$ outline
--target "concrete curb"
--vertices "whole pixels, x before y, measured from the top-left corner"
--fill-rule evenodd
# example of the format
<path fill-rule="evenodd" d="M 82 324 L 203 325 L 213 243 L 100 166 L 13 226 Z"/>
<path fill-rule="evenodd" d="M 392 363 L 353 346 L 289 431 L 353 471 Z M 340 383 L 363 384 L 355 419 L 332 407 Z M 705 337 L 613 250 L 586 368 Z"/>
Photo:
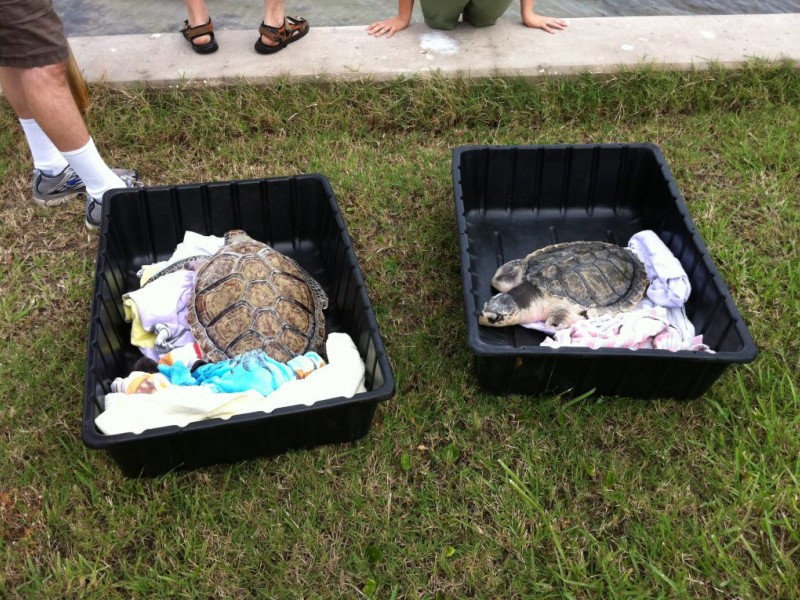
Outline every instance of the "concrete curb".
<path fill-rule="evenodd" d="M 604 73 L 644 64 L 667 69 L 705 68 L 712 63 L 734 68 L 754 58 L 791 61 L 800 68 L 800 14 L 648 17 L 571 18 L 568 29 L 553 35 L 526 28 L 515 21 L 503 20 L 493 27 L 478 29 L 465 24 L 450 32 L 432 30 L 419 23 L 389 39 L 372 38 L 360 27 L 313 28 L 304 39 L 274 55 L 262 56 L 253 51 L 257 31 L 217 31 L 220 50 L 213 55 L 198 55 L 192 51 L 179 33 L 71 38 L 72 47 L 87 80 L 122 87 L 143 84 L 160 87 L 189 82 L 217 85 L 244 80 L 254 83 L 265 83 L 278 78 L 322 80 L 386 80 L 437 73 L 450 77 L 526 76 L 581 72 Z"/>

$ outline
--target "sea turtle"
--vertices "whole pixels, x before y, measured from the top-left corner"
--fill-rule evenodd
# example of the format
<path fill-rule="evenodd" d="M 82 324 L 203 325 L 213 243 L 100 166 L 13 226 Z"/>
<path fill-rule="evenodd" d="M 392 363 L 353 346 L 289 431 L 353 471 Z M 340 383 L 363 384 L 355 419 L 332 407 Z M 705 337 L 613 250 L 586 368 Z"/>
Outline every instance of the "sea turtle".
<path fill-rule="evenodd" d="M 251 350 L 263 349 L 273 359 L 283 362 L 312 350 L 324 356 L 325 326 L 323 311 L 328 305 L 328 299 L 320 284 L 292 259 L 261 242 L 254 240 L 241 230 L 231 230 L 225 236 L 225 245 L 197 268 L 192 300 L 189 304 L 188 323 L 206 359 L 215 362 L 237 356 Z"/>
<path fill-rule="evenodd" d="M 479 324 L 498 327 L 542 321 L 552 329 L 564 329 L 578 319 L 631 310 L 642 298 L 649 282 L 644 265 L 631 250 L 612 244 L 595 241 L 578 241 L 550 245 L 535 251 L 524 258 L 510 261 L 499 268 L 492 279 L 492 286 L 501 292 L 486 302 L 479 318 Z"/>

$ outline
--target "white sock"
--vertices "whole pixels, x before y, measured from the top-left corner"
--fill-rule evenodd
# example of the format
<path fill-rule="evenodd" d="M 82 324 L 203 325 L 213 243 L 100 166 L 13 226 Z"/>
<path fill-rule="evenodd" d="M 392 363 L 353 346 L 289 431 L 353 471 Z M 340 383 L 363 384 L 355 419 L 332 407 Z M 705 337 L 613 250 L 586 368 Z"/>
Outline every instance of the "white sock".
<path fill-rule="evenodd" d="M 41 128 L 37 122 L 33 119 L 24 119 L 20 118 L 19 120 L 25 134 L 32 155 L 34 167 L 46 175 L 56 175 L 60 173 L 67 167 L 68 163 Z"/>
<path fill-rule="evenodd" d="M 99 154 L 91 137 L 85 146 L 76 150 L 62 153 L 64 157 L 83 181 L 86 186 L 87 193 L 94 199 L 102 199 L 103 194 L 110 189 L 126 187 L 125 183 L 109 168 Z"/>

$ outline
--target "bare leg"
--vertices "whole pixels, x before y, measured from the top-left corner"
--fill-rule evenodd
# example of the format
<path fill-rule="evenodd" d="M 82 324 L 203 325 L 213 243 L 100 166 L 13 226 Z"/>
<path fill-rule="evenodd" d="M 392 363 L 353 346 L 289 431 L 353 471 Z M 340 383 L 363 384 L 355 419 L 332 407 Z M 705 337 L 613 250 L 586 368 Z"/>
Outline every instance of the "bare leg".
<path fill-rule="evenodd" d="M 0 84 L 13 109 L 20 118 L 34 119 L 52 142 L 62 153 L 78 149 L 86 145 L 90 138 L 88 130 L 82 116 L 75 103 L 66 78 L 66 62 L 57 64 L 27 69 L 0 67 Z"/>
<path fill-rule="evenodd" d="M 184 0 L 187 11 L 189 26 L 194 27 L 206 24 L 210 19 L 209 13 L 206 4 L 204 0 Z M 197 45 L 202 45 L 208 43 L 211 39 L 209 35 L 205 35 L 194 38 L 193 43 Z"/>
<path fill-rule="evenodd" d="M 285 12 L 285 0 L 265 0 L 264 5 L 264 23 L 273 27 L 280 27 L 284 24 Z M 272 46 L 276 45 L 276 42 L 262 35 L 261 38 L 262 43 L 268 46 Z"/>

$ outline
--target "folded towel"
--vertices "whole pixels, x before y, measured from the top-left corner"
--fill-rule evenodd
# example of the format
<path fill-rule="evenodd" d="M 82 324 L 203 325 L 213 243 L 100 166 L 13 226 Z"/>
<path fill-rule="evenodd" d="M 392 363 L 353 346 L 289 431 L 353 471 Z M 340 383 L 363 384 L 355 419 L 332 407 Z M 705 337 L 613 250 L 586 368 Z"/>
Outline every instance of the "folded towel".
<path fill-rule="evenodd" d="M 657 305 L 667 307 L 680 307 L 684 305 L 691 293 L 691 287 L 687 274 L 677 259 L 653 230 L 643 230 L 631 237 L 627 246 L 632 249 L 644 264 L 650 281 L 646 294 Z"/>

